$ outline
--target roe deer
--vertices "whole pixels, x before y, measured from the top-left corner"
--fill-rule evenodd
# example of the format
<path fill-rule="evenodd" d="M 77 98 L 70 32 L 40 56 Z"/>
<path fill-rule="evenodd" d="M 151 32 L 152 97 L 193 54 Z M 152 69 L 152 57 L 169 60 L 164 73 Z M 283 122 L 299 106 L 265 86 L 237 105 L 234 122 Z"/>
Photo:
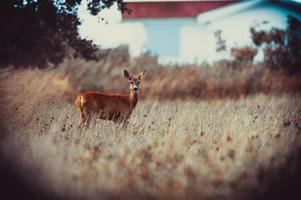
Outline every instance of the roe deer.
<path fill-rule="evenodd" d="M 145 74 L 146 70 L 139 74 L 135 76 L 131 76 L 127 70 L 124 70 L 124 77 L 128 80 L 130 85 L 130 89 L 129 94 L 104 93 L 92 92 L 86 92 L 79 95 L 76 100 L 76 105 L 79 110 L 81 115 L 81 119 L 80 126 L 87 125 L 91 118 L 92 114 L 96 114 L 100 118 L 106 120 L 111 120 L 115 122 L 124 122 L 126 125 L 130 116 L 137 103 L 138 99 L 138 93 L 140 81 Z"/>

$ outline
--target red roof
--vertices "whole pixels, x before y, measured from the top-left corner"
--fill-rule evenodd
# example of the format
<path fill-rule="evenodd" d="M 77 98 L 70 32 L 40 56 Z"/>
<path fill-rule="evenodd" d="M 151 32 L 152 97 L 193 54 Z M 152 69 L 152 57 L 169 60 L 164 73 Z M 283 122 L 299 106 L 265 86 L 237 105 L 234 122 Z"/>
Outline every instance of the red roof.
<path fill-rule="evenodd" d="M 163 18 L 186 17 L 193 17 L 201 13 L 209 11 L 218 8 L 237 2 L 239 0 L 230 0 L 228 1 L 193 1 L 169 2 L 171 1 L 166 2 L 160 1 L 162 2 L 132 2 L 126 3 L 126 7 L 133 11 L 129 14 L 125 12 L 122 14 L 122 18 L 125 19 L 149 18 Z"/>

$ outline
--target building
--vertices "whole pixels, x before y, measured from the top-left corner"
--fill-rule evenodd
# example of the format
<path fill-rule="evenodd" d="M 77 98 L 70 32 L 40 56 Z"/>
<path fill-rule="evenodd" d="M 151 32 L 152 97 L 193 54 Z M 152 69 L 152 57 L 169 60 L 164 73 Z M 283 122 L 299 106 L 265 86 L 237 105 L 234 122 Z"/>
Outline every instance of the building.
<path fill-rule="evenodd" d="M 203 13 L 232 4 L 238 0 L 225 0 L 223 1 L 127 1 L 127 7 L 132 10 L 132 14 L 124 13 L 122 14 L 123 23 L 141 23 L 145 31 L 145 49 L 155 55 L 159 56 L 161 61 L 166 62 L 175 62 L 183 60 L 184 61 L 188 59 L 192 60 L 183 54 L 191 52 L 190 46 L 194 39 L 198 38 L 199 31 L 195 31 L 201 26 L 197 22 L 197 16 Z"/>
<path fill-rule="evenodd" d="M 133 31 L 135 39 L 144 38 L 143 44 L 140 48 L 148 51 L 152 54 L 159 56 L 161 62 L 189 62 L 189 63 L 215 60 L 227 56 L 227 52 L 220 55 L 215 52 L 216 48 L 216 41 L 214 34 L 217 30 L 221 30 L 223 38 L 226 39 L 227 47 L 242 46 L 251 43 L 249 28 L 264 21 L 266 22 L 263 28 L 269 28 L 274 26 L 282 28 L 285 28 L 287 15 L 292 15 L 301 18 L 300 4 L 292 1 L 264 1 L 260 0 L 244 1 L 231 0 L 209 1 L 171 1 L 141 0 L 143 1 L 127 0 L 127 7 L 132 10 L 132 14 L 122 13 L 122 24 L 139 24 L 140 30 L 137 34 Z M 136 43 L 134 38 L 133 43 Z"/>

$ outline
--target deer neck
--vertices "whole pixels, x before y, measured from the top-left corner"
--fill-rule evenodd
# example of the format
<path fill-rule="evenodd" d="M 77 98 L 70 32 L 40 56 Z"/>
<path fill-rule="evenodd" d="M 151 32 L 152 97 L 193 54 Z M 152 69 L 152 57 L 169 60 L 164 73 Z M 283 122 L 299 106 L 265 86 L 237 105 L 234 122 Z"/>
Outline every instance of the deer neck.
<path fill-rule="evenodd" d="M 138 99 L 138 93 L 136 93 L 131 90 L 129 94 L 129 101 L 132 109 L 136 106 Z"/>

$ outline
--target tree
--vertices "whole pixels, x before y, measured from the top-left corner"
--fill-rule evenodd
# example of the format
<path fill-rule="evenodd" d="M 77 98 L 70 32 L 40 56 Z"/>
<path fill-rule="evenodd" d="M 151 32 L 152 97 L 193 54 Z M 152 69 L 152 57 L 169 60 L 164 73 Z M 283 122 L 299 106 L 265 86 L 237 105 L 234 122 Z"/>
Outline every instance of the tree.
<path fill-rule="evenodd" d="M 87 59 L 97 59 L 96 51 L 97 47 L 91 41 L 85 40 L 80 38 L 77 29 L 80 23 L 77 13 L 79 6 L 83 0 L 0 0 L 0 66 L 5 67 L 9 65 L 13 65 L 17 67 L 22 66 L 24 67 L 32 65 L 42 67 L 46 67 L 48 63 L 52 63 L 56 65 L 62 61 L 65 56 L 70 55 L 74 57 L 81 57 Z M 121 12 L 129 12 L 122 0 L 87 0 L 89 12 L 93 15 L 97 15 L 102 9 L 111 7 L 116 2 Z"/>
<path fill-rule="evenodd" d="M 282 69 L 290 74 L 297 73 L 301 73 L 301 59 L 300 61 L 301 53 L 301 22 L 296 18 L 292 16 L 288 16 L 287 21 L 288 24 L 286 29 L 284 30 L 277 28 L 272 28 L 270 31 L 256 30 L 254 26 L 250 29 L 252 37 L 253 43 L 258 47 L 263 47 L 264 55 L 264 61 L 266 66 L 274 70 Z"/>

